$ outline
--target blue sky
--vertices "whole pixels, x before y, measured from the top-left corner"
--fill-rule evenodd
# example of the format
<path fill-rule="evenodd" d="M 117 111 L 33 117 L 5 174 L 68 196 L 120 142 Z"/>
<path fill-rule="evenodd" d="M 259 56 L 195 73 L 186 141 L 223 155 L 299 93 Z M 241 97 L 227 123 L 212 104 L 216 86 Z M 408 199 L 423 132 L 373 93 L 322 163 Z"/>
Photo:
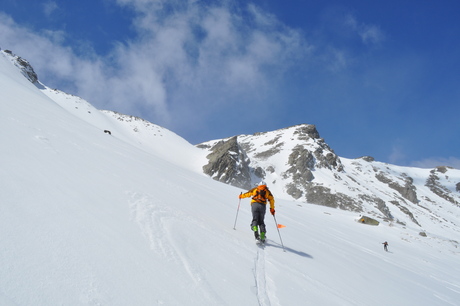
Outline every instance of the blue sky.
<path fill-rule="evenodd" d="M 446 165 L 460 168 L 460 2 L 451 0 L 433 1 L 341 1 L 261 0 L 252 2 L 232 0 L 222 1 L 177 0 L 111 0 L 45 1 L 1 0 L 0 13 L 0 46 L 30 61 L 44 85 L 81 96 L 100 109 L 109 109 L 140 117 L 170 129 L 194 144 L 208 140 L 277 129 L 301 123 L 315 124 L 320 134 L 339 156 L 351 158 L 369 155 L 380 161 L 394 164 L 423 167 Z"/>

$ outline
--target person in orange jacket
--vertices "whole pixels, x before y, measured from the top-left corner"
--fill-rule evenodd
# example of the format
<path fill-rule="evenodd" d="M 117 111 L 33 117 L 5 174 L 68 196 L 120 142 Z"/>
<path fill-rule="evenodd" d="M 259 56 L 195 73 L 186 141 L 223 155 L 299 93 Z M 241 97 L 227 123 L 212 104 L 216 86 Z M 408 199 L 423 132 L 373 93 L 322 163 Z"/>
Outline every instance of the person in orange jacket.
<path fill-rule="evenodd" d="M 251 228 L 254 233 L 256 239 L 264 242 L 266 238 L 266 227 L 264 221 L 266 211 L 267 201 L 270 203 L 270 211 L 272 215 L 275 215 L 275 208 L 274 206 L 275 202 L 274 198 L 272 194 L 263 180 L 258 186 L 252 189 L 245 193 L 240 194 L 239 199 L 245 198 L 252 197 L 251 204 L 251 209 L 253 218 L 251 224 Z M 260 228 L 260 234 L 258 233 Z"/>

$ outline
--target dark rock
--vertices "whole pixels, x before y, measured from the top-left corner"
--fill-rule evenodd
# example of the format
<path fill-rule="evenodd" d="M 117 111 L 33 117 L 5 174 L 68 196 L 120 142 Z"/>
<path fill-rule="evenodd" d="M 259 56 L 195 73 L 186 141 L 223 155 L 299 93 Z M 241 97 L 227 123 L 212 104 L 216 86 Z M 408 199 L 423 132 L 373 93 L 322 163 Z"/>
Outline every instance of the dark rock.
<path fill-rule="evenodd" d="M 372 197 L 368 195 L 361 194 L 360 196 L 359 194 L 359 198 L 369 203 L 374 203 L 378 209 L 387 219 L 392 220 L 393 218 L 392 214 L 391 214 L 390 210 L 386 204 L 383 200 L 375 196 Z"/>
<path fill-rule="evenodd" d="M 372 162 L 375 161 L 374 157 L 368 156 L 363 156 L 357 159 L 361 159 L 368 162 Z"/>
<path fill-rule="evenodd" d="M 383 183 L 387 184 L 389 187 L 399 192 L 403 198 L 404 198 L 415 204 L 416 203 L 418 203 L 417 193 L 416 192 L 416 188 L 413 184 L 413 179 L 409 177 L 404 177 L 405 185 L 403 186 L 399 185 L 399 184 L 388 177 L 387 177 L 385 173 L 381 172 L 380 172 L 374 176 Z"/>
<path fill-rule="evenodd" d="M 448 188 L 444 186 L 439 182 L 439 178 L 434 170 L 432 170 L 430 175 L 427 180 L 425 184 L 425 186 L 429 187 L 432 192 L 438 196 L 454 204 L 459 204 L 454 198 L 451 194 L 451 192 Z M 458 191 L 459 184 L 457 184 L 457 189 Z M 439 171 L 442 173 L 444 172 Z"/>
<path fill-rule="evenodd" d="M 407 215 L 411 220 L 413 222 L 419 226 L 421 226 L 418 222 L 413 214 L 407 207 L 402 205 L 397 201 L 391 201 L 391 203 L 398 207 L 401 211 Z"/>
<path fill-rule="evenodd" d="M 20 57 L 15 55 L 9 50 L 4 50 L 4 52 L 8 54 L 13 58 L 15 66 L 16 66 L 20 69 L 22 74 L 32 83 L 36 83 L 38 81 L 38 77 L 33 68 L 28 61 Z"/>
<path fill-rule="evenodd" d="M 310 203 L 321 205 L 329 207 L 338 208 L 345 210 L 361 212 L 362 210 L 361 206 L 351 197 L 341 193 L 332 193 L 330 188 L 310 183 L 307 190 L 306 200 Z"/>
<path fill-rule="evenodd" d="M 315 167 L 315 160 L 311 152 L 306 149 L 301 145 L 297 145 L 289 156 L 288 163 L 290 167 L 283 175 L 287 178 L 287 175 L 291 175 L 299 180 L 299 179 L 304 182 L 306 181 L 310 181 L 314 179 L 311 169 Z M 293 181 L 296 182 L 296 180 Z"/>
<path fill-rule="evenodd" d="M 238 187 L 247 189 L 251 188 L 251 179 L 249 167 L 249 161 L 245 154 L 241 151 L 237 141 L 237 137 L 235 136 L 226 141 L 220 141 L 212 148 L 212 152 L 207 157 L 209 161 L 207 165 L 203 166 L 204 173 L 221 182 L 229 184 Z M 258 175 L 262 174 L 260 168 Z"/>
<path fill-rule="evenodd" d="M 308 138 L 318 139 L 320 136 L 317 130 L 315 125 L 301 124 L 294 133 L 298 135 L 298 139 L 303 140 L 308 140 Z"/>

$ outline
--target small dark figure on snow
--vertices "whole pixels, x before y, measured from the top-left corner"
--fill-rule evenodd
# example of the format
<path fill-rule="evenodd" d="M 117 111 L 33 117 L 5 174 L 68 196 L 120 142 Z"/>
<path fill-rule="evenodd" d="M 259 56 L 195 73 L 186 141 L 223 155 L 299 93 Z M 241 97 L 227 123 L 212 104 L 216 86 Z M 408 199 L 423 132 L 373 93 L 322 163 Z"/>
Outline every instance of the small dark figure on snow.
<path fill-rule="evenodd" d="M 271 203 L 270 204 L 270 213 L 275 216 L 275 209 L 274 205 L 275 201 L 273 196 L 263 180 L 258 186 L 239 196 L 240 200 L 242 198 L 252 197 L 251 204 L 251 209 L 253 217 L 251 225 L 251 228 L 254 233 L 256 239 L 264 242 L 266 237 L 266 227 L 264 221 L 266 210 L 267 202 Z M 260 228 L 260 234 L 258 233 Z"/>
<path fill-rule="evenodd" d="M 384 250 L 387 251 L 388 251 L 388 242 L 386 241 L 383 243 L 382 243 L 384 246 Z"/>

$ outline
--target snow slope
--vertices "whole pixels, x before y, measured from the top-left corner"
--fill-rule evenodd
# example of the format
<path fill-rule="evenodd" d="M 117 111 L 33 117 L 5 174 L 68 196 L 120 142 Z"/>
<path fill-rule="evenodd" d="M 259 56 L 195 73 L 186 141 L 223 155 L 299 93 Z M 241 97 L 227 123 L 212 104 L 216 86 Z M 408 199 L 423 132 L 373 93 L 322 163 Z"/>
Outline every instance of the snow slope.
<path fill-rule="evenodd" d="M 2 163 L 0 170 L 0 305 L 370 305 L 457 305 L 460 298 L 460 267 L 458 243 L 441 235 L 421 237 L 415 229 L 388 224 L 372 227 L 356 223 L 358 216 L 349 212 L 284 200 L 276 201 L 277 221 L 285 225 L 280 231 L 283 247 L 273 217 L 267 214 L 268 240 L 265 249 L 257 246 L 249 229 L 250 215 L 248 199 L 242 200 L 235 231 L 233 227 L 239 202 L 237 196 L 242 190 L 217 182 L 200 173 L 197 168 L 203 157 L 194 147 L 175 134 L 156 126 L 121 121 L 116 114 L 98 111 L 85 102 L 77 109 L 72 98 L 70 107 L 39 86 L 28 81 L 4 54 L 0 53 L 0 156 Z M 389 241 L 389 252 L 384 252 L 381 242 Z M 111 130 L 112 135 L 104 134 L 103 129 Z"/>

